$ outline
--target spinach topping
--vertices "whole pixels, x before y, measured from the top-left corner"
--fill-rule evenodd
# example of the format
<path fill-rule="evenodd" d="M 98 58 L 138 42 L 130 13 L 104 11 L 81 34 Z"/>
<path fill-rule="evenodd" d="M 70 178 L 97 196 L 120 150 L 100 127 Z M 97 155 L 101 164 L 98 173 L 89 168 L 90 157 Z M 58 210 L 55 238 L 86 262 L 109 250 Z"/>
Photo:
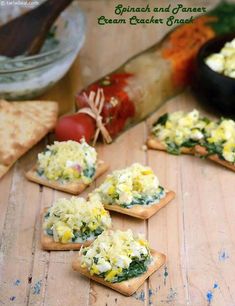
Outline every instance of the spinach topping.
<path fill-rule="evenodd" d="M 166 113 L 164 114 L 158 118 L 158 119 L 154 124 L 153 122 L 153 126 L 155 126 L 159 124 L 161 125 L 165 125 L 168 119 L 168 113 Z"/>
<path fill-rule="evenodd" d="M 184 147 L 191 148 L 198 144 L 198 141 L 190 139 L 182 143 L 181 147 Z"/>
<path fill-rule="evenodd" d="M 100 235 L 103 231 L 104 230 L 100 227 L 99 226 L 96 230 L 92 231 L 86 227 L 86 223 L 84 221 L 83 224 L 80 230 L 81 231 L 74 230 L 73 233 L 72 242 L 77 242 L 75 241 L 79 238 L 83 240 L 84 241 L 88 240 L 88 238 L 90 238 L 92 234 L 96 237 Z M 46 232 L 49 236 L 53 236 L 53 230 L 50 228 L 48 228 L 47 227 Z M 49 211 L 45 216 L 45 218 L 49 217 Z"/>
<path fill-rule="evenodd" d="M 202 143 L 202 145 L 203 146 L 207 149 L 208 153 L 206 156 L 206 157 L 211 155 L 216 154 L 222 159 L 224 159 L 222 154 L 223 150 L 223 143 L 211 143 L 206 142 Z"/>
<path fill-rule="evenodd" d="M 49 228 L 47 230 L 46 228 L 46 232 L 49 236 L 53 236 L 53 230 Z"/>
<path fill-rule="evenodd" d="M 84 221 L 83 224 L 80 230 L 81 231 L 74 231 L 73 233 L 74 237 L 72 239 L 73 243 L 74 242 L 79 238 L 83 240 L 84 241 L 88 240 L 88 238 L 90 238 L 92 234 L 96 237 L 100 235 L 103 231 L 103 229 L 99 227 L 96 230 L 92 231 L 86 227 L 86 223 Z"/>
<path fill-rule="evenodd" d="M 42 176 L 44 174 L 44 170 L 39 168 L 36 170 L 36 173 L 40 176 Z"/>
<path fill-rule="evenodd" d="M 93 257 L 93 260 L 95 264 L 98 264 L 99 258 L 95 257 Z"/>
<path fill-rule="evenodd" d="M 95 174 L 96 170 L 95 167 L 90 167 L 83 170 L 83 175 L 89 178 L 92 178 Z"/>
<path fill-rule="evenodd" d="M 149 261 L 148 259 L 143 261 L 135 260 L 131 262 L 129 268 L 127 269 L 123 269 L 122 274 L 118 275 L 116 280 L 113 282 L 121 282 L 137 276 L 141 275 L 147 271 L 148 263 L 149 265 Z"/>
<path fill-rule="evenodd" d="M 160 186 L 159 185 L 160 191 L 161 192 L 154 193 L 156 194 L 149 196 L 151 195 L 141 195 L 134 197 L 133 201 L 131 203 L 125 204 L 121 204 L 120 206 L 125 208 L 129 208 L 133 206 L 134 205 L 148 205 L 155 202 L 160 201 L 160 200 L 164 195 L 164 188 Z"/>
<path fill-rule="evenodd" d="M 44 216 L 44 218 L 48 218 L 50 216 L 50 212 L 48 210 Z"/>
<path fill-rule="evenodd" d="M 183 147 L 191 148 L 198 144 L 199 144 L 199 142 L 195 140 L 191 139 L 187 139 L 189 140 L 184 141 L 180 146 L 172 142 L 166 142 L 167 148 L 167 152 L 174 155 L 180 155 L 181 151 L 179 150 Z"/>
<path fill-rule="evenodd" d="M 180 146 L 179 146 L 176 144 L 172 142 L 166 142 L 167 148 L 167 152 L 174 155 L 180 155 L 181 151 L 180 153 Z"/>

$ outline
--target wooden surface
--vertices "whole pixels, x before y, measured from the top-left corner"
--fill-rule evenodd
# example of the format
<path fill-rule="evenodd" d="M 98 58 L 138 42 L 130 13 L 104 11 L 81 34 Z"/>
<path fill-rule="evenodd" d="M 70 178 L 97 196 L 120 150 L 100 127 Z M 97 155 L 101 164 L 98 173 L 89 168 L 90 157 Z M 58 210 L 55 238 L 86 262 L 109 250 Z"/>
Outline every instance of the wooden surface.
<path fill-rule="evenodd" d="M 112 170 L 127 166 L 134 162 L 139 162 L 150 165 L 157 174 L 162 185 L 176 192 L 176 198 L 148 221 L 137 220 L 131 217 L 112 214 L 114 226 L 124 229 L 131 228 L 135 231 L 144 233 L 149 240 L 153 248 L 167 255 L 167 264 L 157 272 L 131 297 L 125 297 L 111 290 L 86 279 L 71 270 L 71 262 L 77 252 L 45 252 L 40 249 L 40 211 L 58 197 L 69 197 L 69 195 L 25 181 L 24 172 L 33 165 L 37 153 L 45 147 L 46 139 L 20 159 L 12 169 L 0 182 L 0 305 L 92 306 L 144 306 L 149 305 L 162 306 L 166 305 L 179 306 L 235 306 L 235 300 L 235 240 L 235 204 L 234 173 L 210 162 L 190 156 L 174 156 L 161 152 L 141 150 L 146 139 L 148 129 L 153 119 L 167 110 L 201 108 L 195 101 L 190 92 L 187 91 L 166 104 L 151 118 L 128 131 L 116 140 L 112 145 L 104 146 L 100 145 L 98 149 L 101 158 L 110 164 Z M 102 27 L 96 25 L 96 17 L 102 14 L 111 16 L 114 6 L 114 1 L 84 1 L 80 1 L 83 10 L 87 13 L 87 40 L 76 63 L 81 69 L 81 78 L 75 68 L 49 93 L 52 97 L 61 99 L 65 106 L 72 103 L 73 98 L 69 89 L 74 89 L 90 82 L 120 65 L 125 59 L 152 44 L 164 34 L 169 28 L 157 26 L 147 26 L 125 27 L 124 31 L 113 25 Z M 183 1 L 188 4 L 205 5 L 205 1 Z M 136 5 L 147 2 L 135 0 Z M 93 185 L 83 194 L 85 195 L 95 186 Z M 104 177 L 95 182 L 97 186 Z M 130 5 L 134 1 L 124 1 Z"/>

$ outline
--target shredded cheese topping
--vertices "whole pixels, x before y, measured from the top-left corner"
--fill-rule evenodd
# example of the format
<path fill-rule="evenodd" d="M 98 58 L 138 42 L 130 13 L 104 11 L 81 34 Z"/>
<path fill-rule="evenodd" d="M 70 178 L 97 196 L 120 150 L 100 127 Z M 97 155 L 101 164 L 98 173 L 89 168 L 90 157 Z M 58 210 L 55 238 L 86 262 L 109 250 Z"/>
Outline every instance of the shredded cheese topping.
<path fill-rule="evenodd" d="M 112 174 L 108 175 L 104 182 L 94 191 L 92 193 L 89 197 L 98 197 L 101 202 L 105 204 L 116 204 L 124 206 L 138 205 L 139 204 L 143 205 L 147 205 L 158 202 L 161 198 L 165 196 L 165 192 L 163 188 L 159 186 L 159 182 L 157 177 L 153 172 L 151 168 L 143 166 L 139 163 L 135 163 L 131 165 L 131 166 L 121 170 L 115 170 Z"/>
<path fill-rule="evenodd" d="M 75 197 L 70 198 L 72 199 L 68 199 L 62 198 L 57 200 L 48 210 L 45 216 L 43 227 L 45 231 L 45 233 L 51 235 L 56 242 L 66 243 L 73 242 L 81 242 L 93 239 L 100 234 L 105 230 L 111 227 L 111 219 L 108 212 L 104 208 L 100 201 L 87 201 L 83 198 Z"/>
<path fill-rule="evenodd" d="M 148 242 L 140 235 L 135 236 L 131 230 L 123 231 L 118 230 L 116 231 L 108 231 L 104 232 L 88 247 L 80 250 L 80 254 L 82 257 L 82 267 L 86 267 L 93 276 L 95 274 L 105 278 L 106 281 L 111 282 L 116 282 L 133 266 L 133 262 L 138 262 L 143 264 L 147 267 L 151 260 L 151 256 Z M 139 274 L 137 270 L 135 274 Z"/>
<path fill-rule="evenodd" d="M 97 161 L 97 154 L 94 148 L 88 145 L 83 139 L 81 143 L 69 140 L 71 141 L 57 142 L 48 146 L 45 152 L 40 153 L 38 156 L 37 169 L 37 173 L 44 176 L 49 180 L 66 182 L 75 181 L 81 179 L 85 183 L 90 183 L 95 174 Z"/>

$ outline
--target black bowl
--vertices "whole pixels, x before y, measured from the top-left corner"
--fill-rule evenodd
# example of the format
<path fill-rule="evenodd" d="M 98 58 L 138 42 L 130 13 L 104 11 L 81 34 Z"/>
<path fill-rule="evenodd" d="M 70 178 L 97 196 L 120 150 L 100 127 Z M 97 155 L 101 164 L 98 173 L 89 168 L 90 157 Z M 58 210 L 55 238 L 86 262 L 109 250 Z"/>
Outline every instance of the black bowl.
<path fill-rule="evenodd" d="M 196 81 L 194 82 L 193 89 L 196 95 L 200 101 L 210 107 L 212 110 L 217 111 L 226 116 L 235 117 L 235 79 L 226 76 L 216 72 L 211 69 L 205 62 L 205 58 L 209 55 L 213 53 L 218 52 L 222 49 L 226 42 L 230 41 L 235 37 L 235 33 L 221 36 L 215 38 L 210 40 L 201 47 L 197 56 L 196 61 Z"/>

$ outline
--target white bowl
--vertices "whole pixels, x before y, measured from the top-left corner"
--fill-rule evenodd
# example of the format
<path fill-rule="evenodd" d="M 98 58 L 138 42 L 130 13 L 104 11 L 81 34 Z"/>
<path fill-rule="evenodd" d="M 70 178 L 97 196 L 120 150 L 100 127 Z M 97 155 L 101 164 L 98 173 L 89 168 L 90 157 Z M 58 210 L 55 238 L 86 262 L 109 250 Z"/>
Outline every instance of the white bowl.
<path fill-rule="evenodd" d="M 85 18 L 78 5 L 75 1 L 61 14 L 55 23 L 54 28 L 56 28 L 55 35 L 55 39 L 53 39 L 53 44 L 48 44 L 50 40 L 46 42 L 39 54 L 31 56 L 20 56 L 13 58 L 0 57 L 0 98 L 4 98 L 10 100 L 20 100 L 33 98 L 39 96 L 64 76 L 74 61 L 83 44 L 85 37 Z M 0 8 L 0 23 L 6 22 L 6 15 L 8 19 L 20 13 L 22 13 L 23 7 L 17 7 L 19 10 L 13 10 L 11 15 L 8 14 L 9 9 L 8 5 Z M 57 45 L 56 40 L 60 42 Z"/>

